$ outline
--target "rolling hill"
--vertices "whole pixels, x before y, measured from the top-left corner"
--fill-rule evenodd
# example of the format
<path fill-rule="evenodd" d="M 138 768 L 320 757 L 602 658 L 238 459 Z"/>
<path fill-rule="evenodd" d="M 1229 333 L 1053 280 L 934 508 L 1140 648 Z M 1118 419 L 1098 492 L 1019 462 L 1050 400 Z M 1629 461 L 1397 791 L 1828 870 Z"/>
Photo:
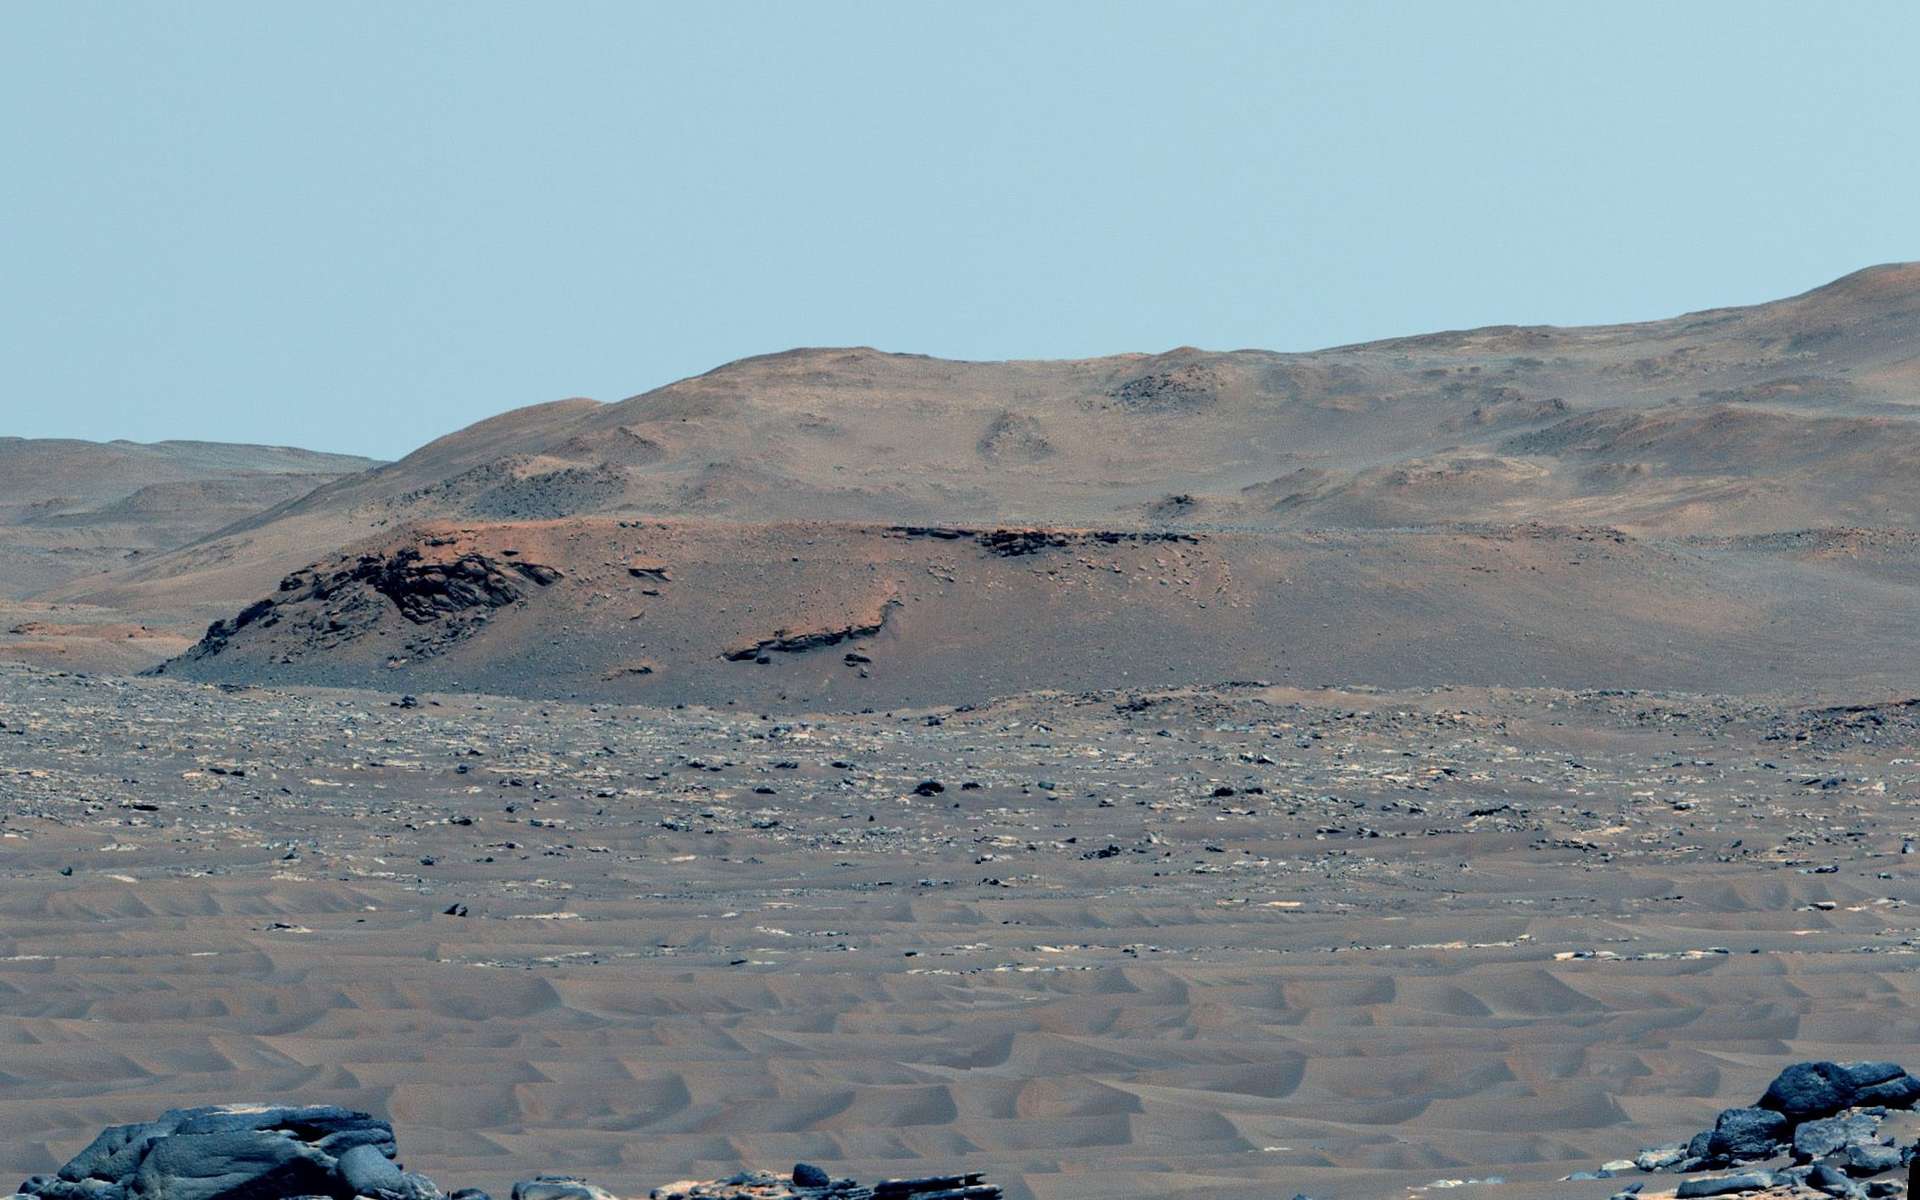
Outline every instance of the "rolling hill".
<path fill-rule="evenodd" d="M 1163 683 L 1294 672 L 1382 685 L 1450 681 L 1607 686 L 1824 687 L 1869 678 L 1892 684 L 1916 668 L 1914 538 L 1920 512 L 1920 264 L 1873 267 L 1789 300 L 1606 328 L 1502 327 L 1427 335 L 1307 353 L 1173 351 L 1064 362 L 959 363 L 862 349 L 799 350 L 746 360 L 613 404 L 573 399 L 509 412 L 444 437 L 395 462 L 341 478 L 185 546 L 48 593 L 157 620 L 222 622 L 169 672 L 209 678 L 303 680 L 670 700 L 852 705 L 966 699 L 1032 686 L 1111 687 L 1147 673 Z"/>

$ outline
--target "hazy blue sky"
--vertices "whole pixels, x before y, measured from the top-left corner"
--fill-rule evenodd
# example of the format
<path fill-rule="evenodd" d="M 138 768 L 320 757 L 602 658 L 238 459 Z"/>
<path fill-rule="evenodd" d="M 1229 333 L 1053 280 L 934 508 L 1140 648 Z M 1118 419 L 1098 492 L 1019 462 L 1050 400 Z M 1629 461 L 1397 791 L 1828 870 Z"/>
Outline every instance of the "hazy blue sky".
<path fill-rule="evenodd" d="M 737 357 L 800 345 L 857 344 L 967 358 L 1082 356 L 1185 345 L 1295 349 L 1482 323 L 1633 320 L 1793 293 L 1873 262 L 1920 257 L 1920 6 L 1913 3 L 1380 4 L 878 3 L 147 3 L 17 2 L 0 7 L 0 434 L 270 441 L 389 455 L 501 409 L 574 394 L 617 399 Z"/>

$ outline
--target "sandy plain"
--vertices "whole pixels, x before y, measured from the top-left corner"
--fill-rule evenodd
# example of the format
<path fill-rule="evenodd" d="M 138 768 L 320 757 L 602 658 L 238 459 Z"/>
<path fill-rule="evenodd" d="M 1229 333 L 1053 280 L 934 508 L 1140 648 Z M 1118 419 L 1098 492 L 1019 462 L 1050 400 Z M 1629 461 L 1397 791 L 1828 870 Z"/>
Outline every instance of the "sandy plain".
<path fill-rule="evenodd" d="M 351 1104 L 392 1118 L 411 1166 L 450 1186 L 504 1187 L 540 1169 L 576 1171 L 628 1196 L 668 1180 L 811 1160 L 859 1177 L 983 1169 L 1015 1197 L 1422 1196 L 1468 1180 L 1473 1197 L 1607 1196 L 1620 1182 L 1558 1183 L 1560 1176 L 1695 1132 L 1795 1058 L 1914 1058 L 1916 921 L 1914 704 L 1540 690 L 1312 691 L 1256 685 L 1037 695 L 980 705 L 817 717 L 320 689 L 227 688 L 3 666 L 0 681 L 0 1174 L 48 1170 L 107 1125 L 184 1104 L 272 1098 Z"/>

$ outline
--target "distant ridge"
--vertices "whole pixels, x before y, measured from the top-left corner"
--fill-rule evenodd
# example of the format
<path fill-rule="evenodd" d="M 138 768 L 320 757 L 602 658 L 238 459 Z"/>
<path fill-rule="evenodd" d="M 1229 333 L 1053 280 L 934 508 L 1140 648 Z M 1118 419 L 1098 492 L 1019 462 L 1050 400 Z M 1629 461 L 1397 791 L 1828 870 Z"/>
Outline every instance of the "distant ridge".
<path fill-rule="evenodd" d="M 239 625 L 174 669 L 229 679 L 275 678 L 660 698 L 884 701 L 972 697 L 1052 679 L 1115 687 L 1133 655 L 1184 682 L 1271 672 L 1293 662 L 1373 682 L 1680 683 L 1710 671 L 1724 690 L 1819 681 L 1858 657 L 1811 625 L 1821 612 L 1890 623 L 1878 654 L 1845 669 L 1891 670 L 1920 650 L 1912 615 L 1920 569 L 1896 534 L 1920 528 L 1920 264 L 1887 264 L 1779 301 L 1603 327 L 1506 326 L 1428 334 L 1301 354 L 1191 349 L 1055 362 L 958 362 L 858 348 L 796 349 L 745 359 L 622 401 L 564 400 L 506 412 L 248 515 L 197 542 L 43 594 L 202 626 L 361 556 L 441 565 L 452 546 L 491 561 L 537 561 L 558 574 L 459 633 L 388 628 L 375 576 L 358 617 L 342 616 L 327 588 L 310 613 L 289 592 L 274 621 Z M 1200 539 L 1216 591 L 1204 599 L 1163 555 L 1099 541 L 1022 561 L 888 540 L 904 526 L 1019 531 L 1176 531 Z M 755 683 L 708 665 L 710 653 L 865 626 L 887 596 L 895 660 L 826 671 L 817 657 L 772 655 Z M 1089 588 L 1090 573 L 1153 582 L 1143 591 Z M 430 633 L 431 656 L 393 651 L 383 641 Z M 354 638 L 298 634 L 314 620 L 364 630 Z M 975 646 L 957 631 L 998 623 L 1006 637 Z M 674 584 L 624 573 L 627 560 L 660 565 Z M 1766 540 L 1797 531 L 1830 531 L 1811 543 Z M 1109 640 L 1092 650 L 1074 640 L 1090 626 Z"/>
<path fill-rule="evenodd" d="M 234 520 L 376 464 L 374 460 L 291 448 L 183 440 L 148 443 L 0 437 L 0 599 L 17 598 L 124 565 L 131 558 L 171 549 L 211 533 Z"/>

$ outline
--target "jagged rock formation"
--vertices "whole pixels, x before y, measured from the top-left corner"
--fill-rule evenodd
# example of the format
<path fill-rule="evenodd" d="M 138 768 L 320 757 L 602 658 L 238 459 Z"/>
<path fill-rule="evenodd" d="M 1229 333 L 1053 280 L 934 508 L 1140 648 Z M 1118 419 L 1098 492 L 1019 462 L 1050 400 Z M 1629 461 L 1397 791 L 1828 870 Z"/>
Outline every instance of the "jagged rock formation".
<path fill-rule="evenodd" d="M 474 634 L 494 611 L 523 601 L 528 583 L 543 588 L 563 577 L 557 569 L 533 562 L 498 559 L 470 551 L 446 560 L 427 559 L 421 548 L 405 547 L 387 555 L 365 554 L 333 569 L 311 568 L 286 576 L 275 595 L 255 602 L 229 620 L 213 622 L 200 642 L 185 655 L 190 660 L 220 655 L 240 632 L 252 626 L 271 628 L 281 623 L 288 613 L 299 612 L 314 645 L 328 649 L 374 632 L 388 606 L 413 625 L 428 627 L 405 643 L 410 656 L 427 658 Z"/>

